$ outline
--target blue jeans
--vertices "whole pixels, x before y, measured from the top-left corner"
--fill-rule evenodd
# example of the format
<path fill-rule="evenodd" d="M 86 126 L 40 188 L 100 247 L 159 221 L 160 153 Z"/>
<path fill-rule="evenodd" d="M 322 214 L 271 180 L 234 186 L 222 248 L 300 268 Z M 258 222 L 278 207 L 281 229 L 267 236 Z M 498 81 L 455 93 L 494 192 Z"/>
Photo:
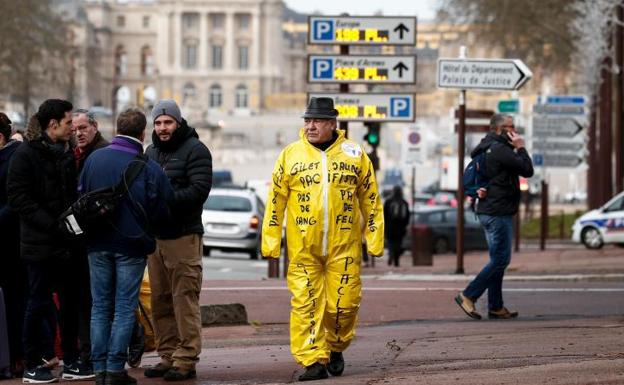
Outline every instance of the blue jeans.
<path fill-rule="evenodd" d="M 93 301 L 91 319 L 91 358 L 95 372 L 123 372 L 127 357 L 127 352 L 135 320 L 134 310 L 138 307 L 138 295 L 146 263 L 146 258 L 129 257 L 116 252 L 89 252 L 89 261 L 92 297 Z"/>
<path fill-rule="evenodd" d="M 498 310 L 503 307 L 502 288 L 503 277 L 506 269 L 510 262 L 513 232 L 513 221 L 511 215 L 499 216 L 495 216 L 480 214 L 478 217 L 484 229 L 489 248 L 489 253 L 490 261 L 469 284 L 463 292 L 465 296 L 470 298 L 475 301 L 488 289 L 488 306 L 489 310 Z"/>

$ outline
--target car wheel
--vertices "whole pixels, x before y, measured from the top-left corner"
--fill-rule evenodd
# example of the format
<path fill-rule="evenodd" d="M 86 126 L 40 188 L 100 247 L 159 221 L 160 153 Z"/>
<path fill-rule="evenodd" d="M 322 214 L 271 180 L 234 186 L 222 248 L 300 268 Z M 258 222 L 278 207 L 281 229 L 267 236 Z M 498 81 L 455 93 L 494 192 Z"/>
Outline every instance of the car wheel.
<path fill-rule="evenodd" d="M 603 241 L 599 230 L 593 227 L 587 227 L 581 231 L 581 239 L 586 248 L 591 249 L 600 249 L 603 245 Z"/>
<path fill-rule="evenodd" d="M 434 253 L 437 254 L 443 254 L 448 252 L 449 250 L 449 241 L 444 238 L 440 237 L 435 240 L 434 245 Z"/>
<path fill-rule="evenodd" d="M 203 246 L 203 256 L 206 257 L 210 257 L 210 255 L 211 249 L 209 247 L 205 246 Z"/>

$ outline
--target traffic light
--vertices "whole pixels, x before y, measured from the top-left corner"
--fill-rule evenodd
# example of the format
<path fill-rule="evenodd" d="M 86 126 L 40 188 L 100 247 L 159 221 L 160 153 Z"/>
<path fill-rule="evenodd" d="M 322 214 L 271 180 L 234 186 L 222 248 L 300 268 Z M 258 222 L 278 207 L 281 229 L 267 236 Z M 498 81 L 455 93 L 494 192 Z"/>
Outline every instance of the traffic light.
<path fill-rule="evenodd" d="M 380 140 L 380 124 L 375 122 L 368 122 L 364 124 L 368 129 L 367 133 L 364 137 L 364 139 L 370 146 L 374 148 L 374 149 L 378 147 Z"/>

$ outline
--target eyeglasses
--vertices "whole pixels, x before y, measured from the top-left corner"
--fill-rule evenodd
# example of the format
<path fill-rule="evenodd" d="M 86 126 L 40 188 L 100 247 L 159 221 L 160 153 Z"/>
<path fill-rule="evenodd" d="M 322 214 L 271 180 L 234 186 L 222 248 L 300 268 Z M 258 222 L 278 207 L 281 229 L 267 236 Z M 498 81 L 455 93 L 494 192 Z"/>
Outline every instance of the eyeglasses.
<path fill-rule="evenodd" d="M 502 128 L 515 128 L 515 125 L 513 124 L 509 125 L 501 125 Z"/>

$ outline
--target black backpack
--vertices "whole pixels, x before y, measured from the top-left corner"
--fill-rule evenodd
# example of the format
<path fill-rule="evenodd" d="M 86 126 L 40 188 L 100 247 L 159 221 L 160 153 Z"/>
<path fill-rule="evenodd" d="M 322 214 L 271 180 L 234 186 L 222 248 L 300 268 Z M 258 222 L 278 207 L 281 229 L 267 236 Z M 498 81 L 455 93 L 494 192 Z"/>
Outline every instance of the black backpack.
<path fill-rule="evenodd" d="M 144 155 L 140 154 L 135 157 L 126 168 L 119 183 L 116 185 L 91 191 L 82 196 L 75 202 L 70 207 L 61 217 L 65 222 L 68 229 L 73 233 L 77 235 L 85 231 L 88 232 L 107 223 L 110 223 L 122 200 L 127 193 L 129 188 L 145 166 L 147 159 Z"/>

